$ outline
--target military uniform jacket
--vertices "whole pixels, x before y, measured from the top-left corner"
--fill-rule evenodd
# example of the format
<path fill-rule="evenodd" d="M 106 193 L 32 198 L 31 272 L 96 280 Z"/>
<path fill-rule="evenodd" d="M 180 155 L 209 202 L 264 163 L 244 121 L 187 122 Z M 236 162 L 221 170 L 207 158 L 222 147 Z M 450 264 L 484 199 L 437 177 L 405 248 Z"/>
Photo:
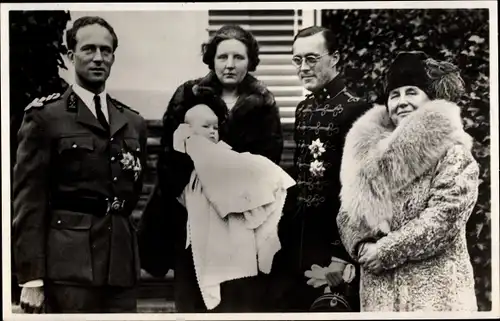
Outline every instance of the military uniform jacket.
<path fill-rule="evenodd" d="M 300 102 L 296 110 L 294 137 L 296 148 L 294 156 L 294 167 L 292 174 L 298 183 L 290 193 L 291 201 L 287 200 L 287 208 L 292 210 L 287 212 L 280 228 L 280 236 L 287 255 L 287 261 L 300 270 L 310 269 L 312 264 L 327 266 L 331 260 L 331 256 L 349 260 L 338 234 L 336 223 L 336 216 L 340 206 L 339 202 L 340 182 L 339 176 L 345 137 L 353 122 L 360 116 L 369 109 L 370 105 L 347 90 L 342 79 L 337 77 L 319 92 L 308 95 L 304 101 Z"/>
<path fill-rule="evenodd" d="M 70 87 L 62 96 L 41 106 L 28 107 L 18 134 L 19 144 L 13 178 L 13 255 L 16 273 L 21 284 L 28 281 L 39 279 L 68 284 L 91 286 L 111 285 L 116 286 L 134 286 L 140 274 L 135 228 L 132 223 L 130 215 L 136 204 L 142 188 L 142 167 L 145 162 L 147 131 L 144 119 L 136 112 L 108 96 L 107 101 L 109 113 L 109 133 L 105 130 L 89 109 Z M 106 203 L 118 200 L 123 206 L 120 215 L 103 211 L 104 215 L 95 215 L 84 208 L 96 200 L 102 200 Z M 64 209 L 57 205 L 66 201 Z M 77 205 L 67 204 L 75 201 Z"/>

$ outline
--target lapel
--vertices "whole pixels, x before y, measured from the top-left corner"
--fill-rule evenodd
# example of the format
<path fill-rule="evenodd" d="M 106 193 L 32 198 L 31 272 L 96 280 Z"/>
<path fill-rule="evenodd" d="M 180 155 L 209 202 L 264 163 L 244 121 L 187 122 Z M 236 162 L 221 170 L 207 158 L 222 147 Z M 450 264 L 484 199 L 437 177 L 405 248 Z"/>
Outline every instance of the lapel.
<path fill-rule="evenodd" d="M 91 111 L 80 98 L 76 93 L 71 90 L 68 104 L 70 105 L 70 108 L 74 108 L 73 104 L 77 105 L 76 106 L 77 113 L 76 117 L 76 121 L 86 126 L 92 127 L 99 130 L 103 133 L 106 133 L 106 131 L 101 125 L 97 119 Z"/>
<path fill-rule="evenodd" d="M 110 129 L 110 137 L 112 137 L 122 128 L 126 125 L 128 124 L 128 120 L 125 116 L 123 112 L 123 107 L 119 106 L 116 105 L 110 97 L 108 94 L 107 99 L 107 103 L 109 115 Z"/>
<path fill-rule="evenodd" d="M 257 102 L 262 99 L 263 100 L 262 94 L 259 91 L 259 85 L 258 80 L 254 77 L 252 75 L 248 74 L 240 90 L 239 97 L 230 112 L 230 118 L 238 118 L 243 116 L 248 112 L 262 104 Z"/>

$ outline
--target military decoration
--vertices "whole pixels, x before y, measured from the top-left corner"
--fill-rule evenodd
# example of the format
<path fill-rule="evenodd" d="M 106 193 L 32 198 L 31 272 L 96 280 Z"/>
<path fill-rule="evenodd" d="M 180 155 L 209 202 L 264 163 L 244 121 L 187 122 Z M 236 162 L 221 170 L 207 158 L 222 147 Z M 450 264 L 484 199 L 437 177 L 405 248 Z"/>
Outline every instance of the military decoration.
<path fill-rule="evenodd" d="M 137 181 L 137 178 L 138 179 L 142 169 L 141 165 L 140 160 L 138 157 L 134 157 L 130 152 L 122 152 L 122 158 L 120 162 L 122 165 L 123 170 L 128 171 L 133 171 L 134 173 L 134 180 Z"/>
<path fill-rule="evenodd" d="M 311 163 L 310 166 L 310 171 L 313 176 L 322 176 L 325 169 L 323 162 L 318 159 L 325 151 L 325 149 L 324 145 L 320 140 L 319 138 L 318 138 L 310 144 L 309 149 L 314 159 Z"/>

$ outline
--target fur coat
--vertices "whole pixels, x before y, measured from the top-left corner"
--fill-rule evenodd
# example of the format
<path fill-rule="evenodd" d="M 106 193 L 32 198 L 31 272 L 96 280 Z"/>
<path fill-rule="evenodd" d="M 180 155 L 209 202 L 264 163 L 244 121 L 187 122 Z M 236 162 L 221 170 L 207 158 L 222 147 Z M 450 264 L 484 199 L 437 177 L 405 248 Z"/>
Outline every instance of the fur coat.
<path fill-rule="evenodd" d="M 472 138 L 464 132 L 460 115 L 460 108 L 455 104 L 440 99 L 429 102 L 408 116 L 395 129 L 384 106 L 376 106 L 355 122 L 346 139 L 341 172 L 342 189 L 341 194 L 342 207 L 337 220 L 341 238 L 350 255 L 357 261 L 359 245 L 364 242 L 376 242 L 378 258 L 384 271 L 377 275 L 362 269 L 361 274 L 360 294 L 362 311 L 477 311 L 473 272 L 466 244 L 466 224 L 477 200 L 479 168 L 471 153 Z"/>

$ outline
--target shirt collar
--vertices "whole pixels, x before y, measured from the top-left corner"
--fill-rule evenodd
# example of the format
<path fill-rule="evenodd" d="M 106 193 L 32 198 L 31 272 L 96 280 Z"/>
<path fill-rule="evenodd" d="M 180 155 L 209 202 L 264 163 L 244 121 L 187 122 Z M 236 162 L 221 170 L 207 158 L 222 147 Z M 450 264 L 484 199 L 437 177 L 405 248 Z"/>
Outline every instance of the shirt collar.
<path fill-rule="evenodd" d="M 95 94 L 75 83 L 74 85 L 73 83 L 73 91 L 80 97 L 87 107 L 91 108 L 92 110 L 94 107 L 94 98 Z M 98 95 L 101 99 L 101 105 L 104 107 L 108 106 L 107 105 L 106 100 L 107 94 L 106 90 L 104 90 Z"/>

